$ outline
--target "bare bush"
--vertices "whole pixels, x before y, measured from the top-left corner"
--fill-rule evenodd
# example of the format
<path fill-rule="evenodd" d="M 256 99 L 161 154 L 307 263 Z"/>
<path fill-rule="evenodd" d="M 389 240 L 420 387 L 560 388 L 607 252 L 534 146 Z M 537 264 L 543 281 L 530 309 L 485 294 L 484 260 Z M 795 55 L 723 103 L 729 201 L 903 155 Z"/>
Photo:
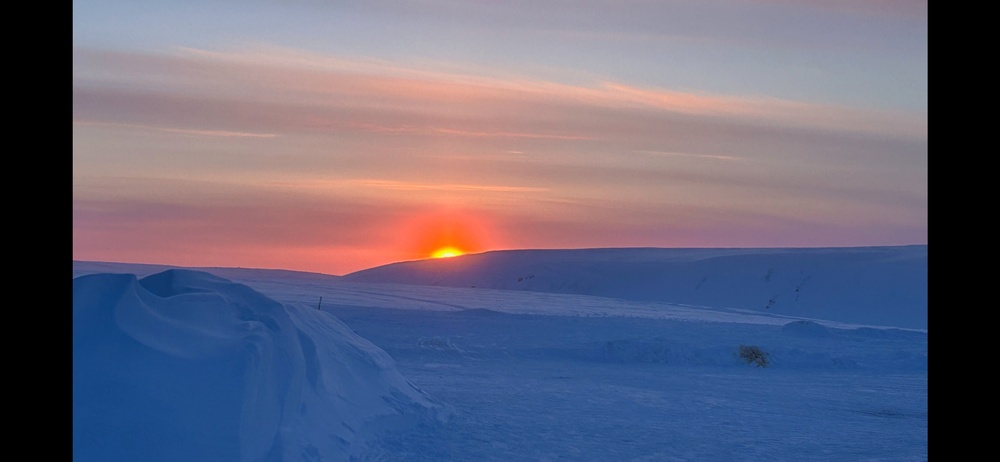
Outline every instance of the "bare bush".
<path fill-rule="evenodd" d="M 749 364 L 756 364 L 757 367 L 768 367 L 768 362 L 769 354 L 761 350 L 759 347 L 750 345 L 740 345 L 739 350 L 739 357 L 744 360 Z"/>

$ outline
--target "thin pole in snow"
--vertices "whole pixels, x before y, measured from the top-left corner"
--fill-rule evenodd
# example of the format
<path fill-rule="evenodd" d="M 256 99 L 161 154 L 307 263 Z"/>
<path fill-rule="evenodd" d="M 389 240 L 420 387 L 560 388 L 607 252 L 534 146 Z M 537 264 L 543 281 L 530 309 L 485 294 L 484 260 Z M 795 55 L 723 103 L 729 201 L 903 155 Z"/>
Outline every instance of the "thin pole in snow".
<path fill-rule="evenodd" d="M 321 297 L 320 295 L 319 304 L 317 308 L 319 310 L 321 310 L 322 299 L 322 295 Z"/>

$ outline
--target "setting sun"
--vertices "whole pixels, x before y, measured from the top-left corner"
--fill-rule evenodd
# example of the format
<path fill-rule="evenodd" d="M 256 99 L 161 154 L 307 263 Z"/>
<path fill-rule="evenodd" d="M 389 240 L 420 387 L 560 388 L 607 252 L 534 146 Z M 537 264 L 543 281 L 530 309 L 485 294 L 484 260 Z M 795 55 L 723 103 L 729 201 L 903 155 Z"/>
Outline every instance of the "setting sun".
<path fill-rule="evenodd" d="M 504 241 L 498 237 L 497 227 L 488 217 L 486 213 L 450 207 L 442 207 L 435 209 L 418 209 L 412 214 L 399 221 L 392 229 L 396 239 L 392 244 L 400 249 L 399 257 L 395 257 L 395 261 L 447 258 L 478 253 L 504 246 Z"/>
<path fill-rule="evenodd" d="M 464 252 L 454 247 L 449 246 L 438 249 L 431 254 L 432 258 L 446 258 L 458 256 L 464 254 Z"/>

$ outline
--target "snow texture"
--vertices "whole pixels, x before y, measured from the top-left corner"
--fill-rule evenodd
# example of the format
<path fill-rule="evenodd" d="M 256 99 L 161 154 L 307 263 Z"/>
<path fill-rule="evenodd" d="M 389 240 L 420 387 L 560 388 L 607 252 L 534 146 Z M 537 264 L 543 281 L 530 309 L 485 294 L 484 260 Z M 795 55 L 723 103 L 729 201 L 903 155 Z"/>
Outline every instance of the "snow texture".
<path fill-rule="evenodd" d="M 382 350 L 357 335 L 331 315 L 312 308 L 276 302 L 247 287 L 204 272 L 173 269 L 139 279 L 129 274 L 96 274 L 73 279 L 74 460 L 216 461 L 345 460 L 378 431 L 415 425 L 444 417 L 442 406 L 406 381 L 395 368 L 394 361 Z"/>
<path fill-rule="evenodd" d="M 111 262 L 74 262 L 73 374 L 74 461 L 545 461 L 761 461 L 927 461 L 927 413 L 926 246 L 826 249 L 605 249 L 562 251 L 511 251 L 393 265 L 342 277 L 289 271 L 234 268 L 187 269 Z M 793 297 L 797 280 L 801 302 L 762 307 L 739 301 L 784 286 L 779 297 Z M 741 350 L 765 354 L 766 366 L 741 358 Z M 821 294 L 839 301 L 820 303 Z"/>

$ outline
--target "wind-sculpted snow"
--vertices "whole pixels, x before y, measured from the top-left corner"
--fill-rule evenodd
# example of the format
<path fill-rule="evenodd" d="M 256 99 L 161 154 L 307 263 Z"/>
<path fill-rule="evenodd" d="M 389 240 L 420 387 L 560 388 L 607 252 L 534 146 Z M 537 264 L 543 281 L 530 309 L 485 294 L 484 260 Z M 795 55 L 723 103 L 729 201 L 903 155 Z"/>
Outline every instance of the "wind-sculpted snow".
<path fill-rule="evenodd" d="M 303 305 L 279 303 L 245 286 L 201 271 L 169 270 L 139 279 L 133 274 L 92 274 L 73 279 L 73 452 L 76 461 L 235 461 L 348 460 L 381 432 L 436 424 L 446 418 L 446 408 L 409 383 L 396 369 L 394 360 L 381 349 L 359 336 L 332 315 Z"/>
<path fill-rule="evenodd" d="M 668 249 L 646 248 L 556 250 L 519 250 L 497 251 L 451 258 L 398 263 L 357 272 L 342 277 L 347 282 L 391 283 L 588 295 L 639 301 L 656 301 L 720 308 L 732 308 L 788 316 L 862 324 L 921 329 L 927 329 L 927 245 L 890 247 L 755 249 Z"/>

